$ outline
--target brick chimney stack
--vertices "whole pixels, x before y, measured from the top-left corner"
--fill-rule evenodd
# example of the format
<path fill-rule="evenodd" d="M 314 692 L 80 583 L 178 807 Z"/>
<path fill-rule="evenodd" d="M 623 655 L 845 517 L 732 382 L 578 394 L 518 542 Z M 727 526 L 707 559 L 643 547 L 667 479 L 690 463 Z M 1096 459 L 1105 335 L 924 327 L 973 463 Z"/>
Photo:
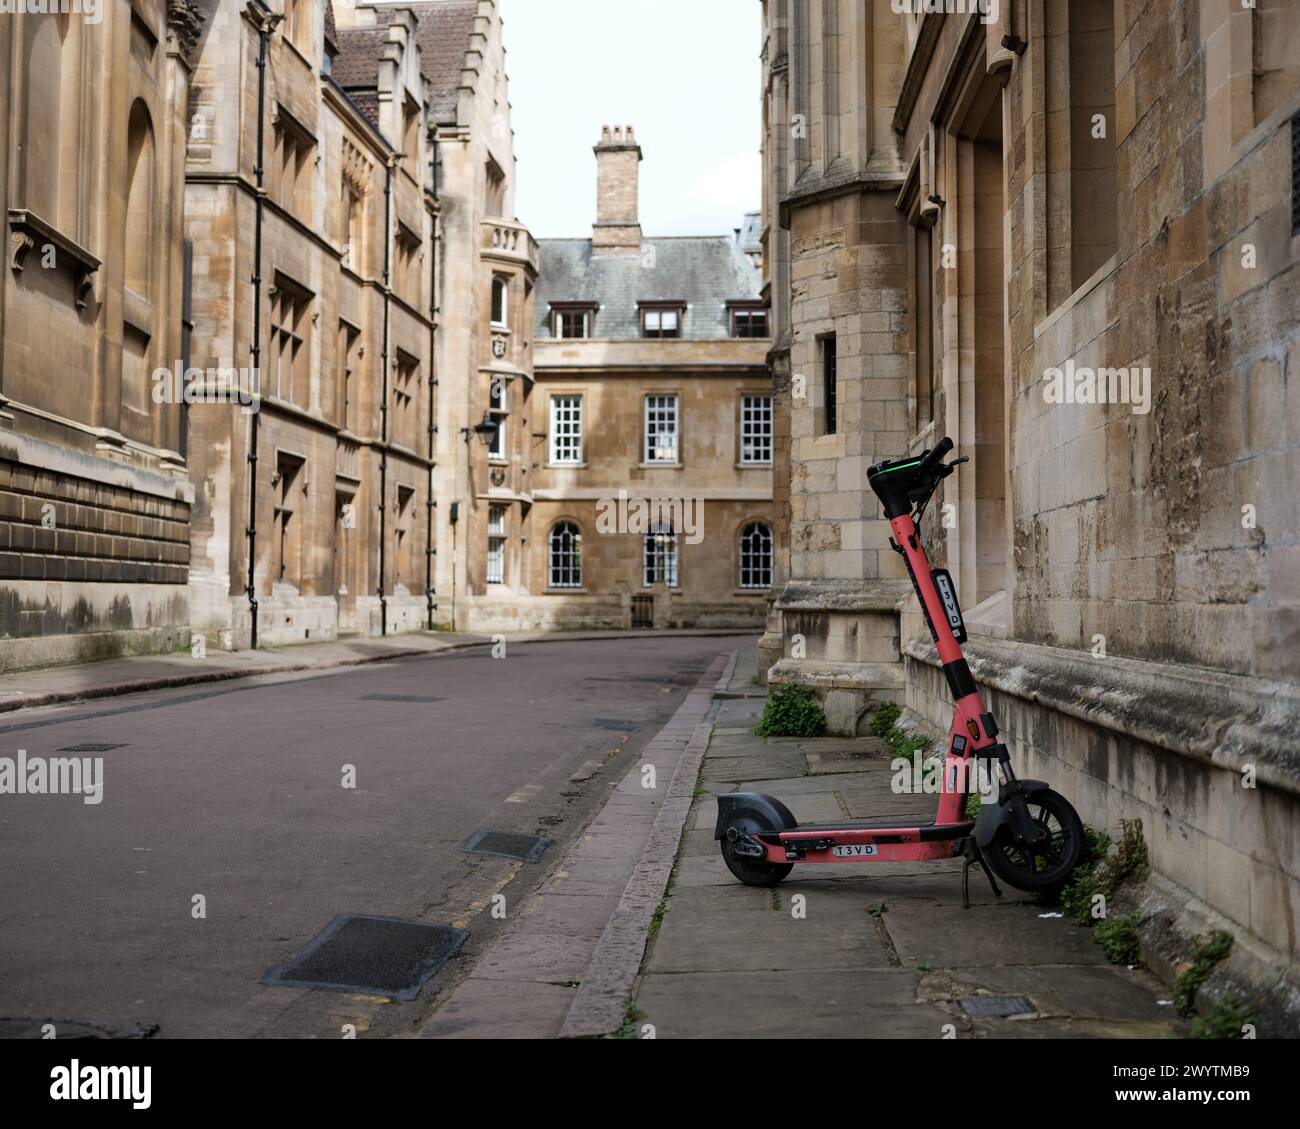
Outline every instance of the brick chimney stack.
<path fill-rule="evenodd" d="M 600 142 L 593 148 L 597 159 L 597 217 L 593 229 L 593 252 L 607 254 L 639 254 L 642 236 L 638 215 L 638 165 L 642 158 L 642 151 L 634 139 L 632 126 L 606 126 L 602 127 Z"/>

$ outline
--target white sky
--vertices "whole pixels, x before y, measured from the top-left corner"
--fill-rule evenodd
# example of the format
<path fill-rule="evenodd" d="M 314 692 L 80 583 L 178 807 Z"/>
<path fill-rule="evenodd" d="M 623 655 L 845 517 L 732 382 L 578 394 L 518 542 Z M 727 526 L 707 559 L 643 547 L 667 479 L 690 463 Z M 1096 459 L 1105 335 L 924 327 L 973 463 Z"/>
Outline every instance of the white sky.
<path fill-rule="evenodd" d="M 758 0 L 501 0 L 518 170 L 515 213 L 536 237 L 589 237 L 595 214 L 595 159 L 592 149 L 604 124 L 631 124 L 645 156 L 640 166 L 640 220 L 646 236 L 729 234 L 761 203 L 761 64 L 761 6 Z"/>

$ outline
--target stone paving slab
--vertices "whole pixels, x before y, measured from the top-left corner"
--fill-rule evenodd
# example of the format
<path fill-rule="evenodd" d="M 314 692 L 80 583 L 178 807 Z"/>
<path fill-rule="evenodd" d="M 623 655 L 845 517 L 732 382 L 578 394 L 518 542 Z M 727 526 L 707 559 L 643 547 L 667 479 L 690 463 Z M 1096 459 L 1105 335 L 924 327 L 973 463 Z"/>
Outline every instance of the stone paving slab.
<path fill-rule="evenodd" d="M 954 1025 L 960 1038 L 1168 1037 L 1175 1018 L 1157 1002 L 1165 992 L 1149 973 L 1109 965 L 1090 931 L 1051 914 L 1060 911 L 1016 890 L 995 898 L 982 872 L 971 872 L 971 909 L 961 907 L 961 860 L 891 863 L 863 862 L 798 866 L 777 888 L 746 888 L 727 872 L 712 836 L 718 792 L 762 791 L 782 800 L 804 823 L 842 819 L 841 803 L 856 818 L 897 818 L 906 822 L 934 818 L 938 796 L 895 794 L 888 760 L 844 755 L 867 744 L 842 740 L 780 742 L 716 730 L 702 766 L 704 790 L 695 798 L 658 933 L 648 947 L 635 999 L 637 1028 L 652 1025 L 657 1038 L 831 1037 L 941 1038 Z M 956 1005 L 961 995 L 1026 995 L 1038 1010 L 1030 1019 L 973 1020 Z M 793 766 L 788 777 L 768 776 L 780 757 Z M 809 774 L 797 761 L 842 771 Z M 798 897 L 803 918 L 791 916 Z"/>
<path fill-rule="evenodd" d="M 1121 1020 L 1139 1023 L 1168 1023 L 1170 1009 L 1159 1005 L 1156 1001 L 1169 995 L 1147 970 L 1107 964 L 1102 966 L 1057 965 L 1029 966 L 1001 966 L 960 970 L 952 975 L 958 985 L 970 987 L 969 994 L 1020 995 L 1028 997 L 1044 1016 L 1063 1016 L 1081 1019 Z"/>
<path fill-rule="evenodd" d="M 832 1034 L 842 1037 L 937 1038 L 950 1017 L 935 1005 L 915 1003 L 918 974 L 904 969 L 669 973 L 652 972 L 644 977 L 637 997 L 638 1025 L 653 1024 L 657 1038 L 770 1038 Z"/>
<path fill-rule="evenodd" d="M 1039 915 L 1050 911 L 1037 905 L 1015 904 L 1004 905 L 982 904 L 963 911 L 957 892 L 958 904 L 946 906 L 903 904 L 891 905 L 885 915 L 885 925 L 900 957 L 906 965 L 921 963 L 948 968 L 983 968 L 996 965 L 1031 965 L 1037 963 L 1106 965 L 1105 953 L 1094 941 L 1091 931 L 1063 918 L 1044 918 Z"/>

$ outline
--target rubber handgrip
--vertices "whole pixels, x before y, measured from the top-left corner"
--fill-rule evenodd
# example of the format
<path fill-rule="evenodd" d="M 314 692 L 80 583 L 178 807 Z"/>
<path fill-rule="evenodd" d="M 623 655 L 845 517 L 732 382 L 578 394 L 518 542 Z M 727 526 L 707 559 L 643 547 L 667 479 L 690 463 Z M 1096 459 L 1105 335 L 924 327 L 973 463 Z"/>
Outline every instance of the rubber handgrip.
<path fill-rule="evenodd" d="M 950 437 L 944 437 L 925 457 L 921 467 L 917 473 L 922 476 L 934 472 L 942 462 L 945 457 L 953 450 L 954 444 Z"/>

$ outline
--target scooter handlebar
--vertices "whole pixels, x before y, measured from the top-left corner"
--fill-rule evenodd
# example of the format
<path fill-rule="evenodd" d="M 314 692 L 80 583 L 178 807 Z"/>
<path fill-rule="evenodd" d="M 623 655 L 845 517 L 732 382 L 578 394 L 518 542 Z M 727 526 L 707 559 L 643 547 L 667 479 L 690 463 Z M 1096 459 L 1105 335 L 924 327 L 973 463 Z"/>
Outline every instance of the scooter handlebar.
<path fill-rule="evenodd" d="M 943 460 L 953 449 L 954 445 L 950 437 L 944 437 L 934 448 L 927 453 L 918 472 L 918 477 L 928 476 L 936 472 L 939 468 Z"/>

